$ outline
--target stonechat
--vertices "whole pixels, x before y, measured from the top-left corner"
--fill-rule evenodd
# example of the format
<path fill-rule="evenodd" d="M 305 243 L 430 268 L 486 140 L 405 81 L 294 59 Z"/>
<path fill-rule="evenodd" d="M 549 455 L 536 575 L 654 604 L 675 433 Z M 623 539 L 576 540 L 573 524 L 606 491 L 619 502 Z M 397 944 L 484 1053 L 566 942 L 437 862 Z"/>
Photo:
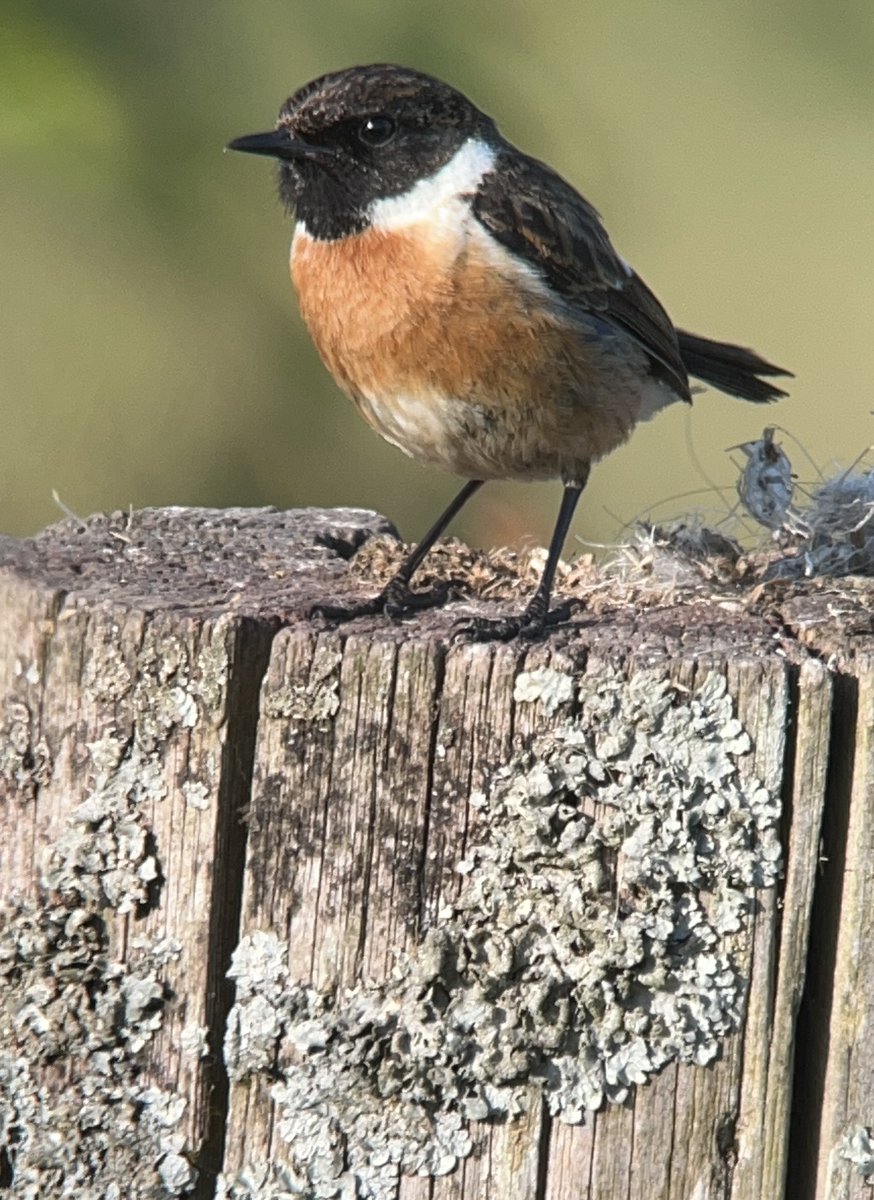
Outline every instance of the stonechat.
<path fill-rule="evenodd" d="M 767 402 L 785 394 L 768 377 L 791 374 L 743 348 L 678 331 L 656 297 L 613 247 L 595 209 L 552 168 L 516 149 L 466 96 L 435 78 L 401 66 L 377 64 L 329 73 L 303 86 L 283 104 L 274 130 L 238 138 L 228 148 L 277 158 L 281 199 L 297 219 L 291 249 L 291 272 L 305 323 L 329 371 L 363 416 L 382 436 L 413 458 L 461 476 L 466 483 L 378 597 L 343 614 L 386 612 L 395 617 L 434 598 L 411 590 L 410 580 L 426 554 L 467 500 L 489 479 L 562 480 L 563 496 L 541 581 L 522 615 L 469 623 L 472 635 L 483 638 L 537 637 L 549 620 L 554 575 L 573 514 L 593 463 L 626 440 L 637 423 L 676 401 L 691 403 L 690 376 L 748 402 Z"/>

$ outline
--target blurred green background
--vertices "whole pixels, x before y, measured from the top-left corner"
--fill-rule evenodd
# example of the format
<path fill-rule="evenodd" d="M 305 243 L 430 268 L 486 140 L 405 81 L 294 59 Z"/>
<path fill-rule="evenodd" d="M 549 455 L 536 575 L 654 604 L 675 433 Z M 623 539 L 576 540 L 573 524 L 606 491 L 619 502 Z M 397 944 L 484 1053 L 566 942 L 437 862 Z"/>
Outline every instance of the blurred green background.
<path fill-rule="evenodd" d="M 724 448 L 758 436 L 767 420 L 789 427 L 819 464 L 852 460 L 871 439 L 874 268 L 874 7 L 869 0 L 627 0 L 246 0 L 5 0 L 0 37 L 0 100 L 2 285 L 0 359 L 4 415 L 0 454 L 0 529 L 24 534 L 60 517 L 51 489 L 75 512 L 157 504 L 358 505 L 383 510 L 413 540 L 455 490 L 455 480 L 415 465 L 368 430 L 323 371 L 299 321 L 286 269 L 291 224 L 280 208 L 269 163 L 221 152 L 230 137 L 270 127 L 283 97 L 316 74 L 361 61 L 396 60 L 440 75 L 470 94 L 521 147 L 553 163 L 599 207 L 618 249 L 653 287 L 678 324 L 703 334 L 747 343 L 797 372 L 791 400 L 767 411 L 708 392 L 688 412 L 675 405 L 597 469 L 575 525 L 577 537 L 609 541 L 640 513 L 724 512 L 733 503 L 734 472 Z M 548 539 L 558 499 L 557 485 L 500 484 L 485 489 L 455 529 L 481 545 Z M 786 448 L 802 477 L 815 472 L 791 443 Z"/>

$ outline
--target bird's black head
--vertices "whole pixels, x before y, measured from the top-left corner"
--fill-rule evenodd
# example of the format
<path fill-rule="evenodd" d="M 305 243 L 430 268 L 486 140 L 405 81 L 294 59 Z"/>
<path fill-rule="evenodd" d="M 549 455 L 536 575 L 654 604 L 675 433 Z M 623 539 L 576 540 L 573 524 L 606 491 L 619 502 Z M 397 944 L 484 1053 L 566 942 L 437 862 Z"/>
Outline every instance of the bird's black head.
<path fill-rule="evenodd" d="M 497 137 L 493 122 L 459 92 L 431 76 L 403 67 L 378 64 L 351 68 L 319 77 L 298 90 L 282 105 L 275 130 L 236 139 L 228 148 L 271 156 L 280 160 L 280 196 L 314 238 L 331 240 L 366 228 L 373 205 L 380 200 L 399 196 L 443 167 L 472 138 L 487 144 Z"/>

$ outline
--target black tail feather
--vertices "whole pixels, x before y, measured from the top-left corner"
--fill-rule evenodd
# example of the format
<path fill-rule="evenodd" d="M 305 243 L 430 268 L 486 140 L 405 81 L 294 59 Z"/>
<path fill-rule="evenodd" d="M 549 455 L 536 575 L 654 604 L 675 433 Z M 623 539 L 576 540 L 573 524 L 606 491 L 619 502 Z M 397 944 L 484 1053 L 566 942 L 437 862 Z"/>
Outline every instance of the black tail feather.
<path fill-rule="evenodd" d="M 681 358 L 689 374 L 731 395 L 758 403 L 769 402 L 788 394 L 760 376 L 792 376 L 791 372 L 767 362 L 749 349 L 700 337 L 683 331 L 678 331 L 678 340 Z"/>

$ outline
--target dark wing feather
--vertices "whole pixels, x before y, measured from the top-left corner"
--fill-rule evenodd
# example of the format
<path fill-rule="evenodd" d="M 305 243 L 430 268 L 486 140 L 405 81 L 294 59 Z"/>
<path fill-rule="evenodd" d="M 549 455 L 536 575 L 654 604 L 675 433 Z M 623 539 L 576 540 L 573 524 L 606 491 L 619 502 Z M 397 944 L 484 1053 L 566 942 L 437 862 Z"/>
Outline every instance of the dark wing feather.
<path fill-rule="evenodd" d="M 629 335 L 647 353 L 653 375 L 668 384 L 681 399 L 690 399 L 688 380 L 673 324 L 654 295 L 616 254 L 594 208 L 549 166 L 516 151 L 505 151 L 499 155 L 493 170 L 482 179 L 472 205 L 476 218 L 500 243 L 540 272 L 550 287 L 574 309 L 591 314 Z"/>

